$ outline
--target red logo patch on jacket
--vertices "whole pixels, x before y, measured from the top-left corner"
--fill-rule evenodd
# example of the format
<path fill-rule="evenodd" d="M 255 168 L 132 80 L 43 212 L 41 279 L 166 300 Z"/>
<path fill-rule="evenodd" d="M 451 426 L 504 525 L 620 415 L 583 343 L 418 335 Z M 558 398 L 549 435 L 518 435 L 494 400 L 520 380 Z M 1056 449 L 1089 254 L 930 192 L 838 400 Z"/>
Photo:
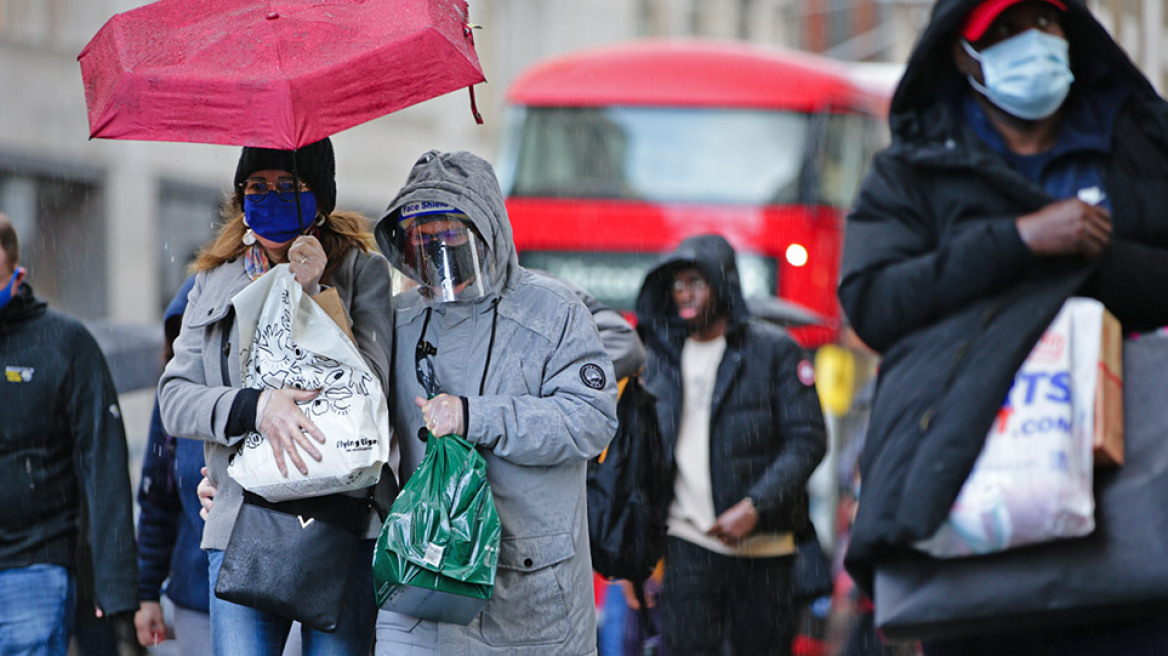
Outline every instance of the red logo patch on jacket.
<path fill-rule="evenodd" d="M 797 376 L 801 383 L 809 387 L 815 385 L 815 376 L 814 367 L 810 361 L 806 359 L 802 359 L 797 366 Z"/>

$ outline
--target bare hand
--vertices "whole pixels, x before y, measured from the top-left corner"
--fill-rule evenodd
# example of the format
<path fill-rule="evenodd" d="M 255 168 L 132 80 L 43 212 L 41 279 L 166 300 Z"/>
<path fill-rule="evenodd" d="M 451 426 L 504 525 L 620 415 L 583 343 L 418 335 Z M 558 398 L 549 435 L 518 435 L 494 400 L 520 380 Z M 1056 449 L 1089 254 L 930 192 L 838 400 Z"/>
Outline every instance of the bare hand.
<path fill-rule="evenodd" d="M 457 435 L 464 438 L 465 428 L 463 418 L 463 403 L 462 398 L 443 393 L 436 396 L 430 400 L 426 400 L 421 397 L 415 397 L 415 403 L 422 412 L 426 427 L 434 436 Z"/>
<path fill-rule="evenodd" d="M 1088 204 L 1076 198 L 1063 200 L 1049 205 L 1033 213 L 1020 217 L 1015 224 L 1023 241 L 1034 254 L 1040 256 L 1057 256 L 1081 254 L 1089 258 L 1097 256 L 1109 242 L 1112 228 L 1110 214 L 1105 208 Z"/>
<path fill-rule="evenodd" d="M 158 645 L 166 640 L 166 628 L 160 603 L 156 601 L 141 601 L 140 606 L 133 618 L 139 644 L 144 647 L 150 647 Z"/>
<path fill-rule="evenodd" d="M 200 471 L 203 477 L 197 486 L 197 494 L 201 507 L 199 514 L 202 519 L 206 520 L 213 506 L 214 498 L 217 493 L 217 488 L 212 484 L 207 476 L 207 469 L 204 465 Z"/>
<path fill-rule="evenodd" d="M 728 509 L 717 518 L 713 526 L 708 530 L 707 534 L 718 539 L 724 544 L 733 547 L 750 534 L 757 525 L 759 516 L 750 498 L 745 498 Z"/>
<path fill-rule="evenodd" d="M 271 445 L 278 469 L 287 478 L 287 466 L 284 459 L 285 453 L 301 473 L 307 476 L 308 470 L 295 445 L 297 445 L 318 462 L 322 460 L 320 452 L 304 434 L 307 433 L 322 445 L 326 439 L 322 431 L 305 416 L 297 406 L 296 402 L 310 401 L 318 394 L 320 390 L 301 390 L 293 388 L 286 388 L 277 390 L 266 390 L 262 393 L 257 410 L 257 429 Z"/>
<path fill-rule="evenodd" d="M 320 280 L 327 262 L 327 257 L 318 239 L 310 235 L 302 235 L 294 241 L 288 251 L 287 255 L 291 272 L 306 294 L 313 296 L 320 292 Z"/>

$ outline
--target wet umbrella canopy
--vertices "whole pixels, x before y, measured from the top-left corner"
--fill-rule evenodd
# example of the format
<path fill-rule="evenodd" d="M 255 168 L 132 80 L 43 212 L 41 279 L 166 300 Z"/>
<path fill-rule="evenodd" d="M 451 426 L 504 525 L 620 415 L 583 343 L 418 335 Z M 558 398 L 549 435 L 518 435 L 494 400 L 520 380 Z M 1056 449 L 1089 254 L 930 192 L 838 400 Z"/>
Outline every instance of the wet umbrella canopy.
<path fill-rule="evenodd" d="M 459 0 L 162 0 L 112 17 L 79 55 L 92 137 L 243 145 L 292 150 L 372 119 L 462 87 L 484 81 L 468 25 L 466 2 Z"/>

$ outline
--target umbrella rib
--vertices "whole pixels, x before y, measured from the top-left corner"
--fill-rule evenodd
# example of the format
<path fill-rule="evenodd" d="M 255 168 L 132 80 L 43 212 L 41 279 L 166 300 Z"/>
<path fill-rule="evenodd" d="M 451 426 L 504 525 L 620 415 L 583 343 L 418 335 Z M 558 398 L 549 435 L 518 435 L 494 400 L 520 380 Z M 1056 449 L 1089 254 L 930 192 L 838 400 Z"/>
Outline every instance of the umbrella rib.
<path fill-rule="evenodd" d="M 267 17 L 273 36 L 275 55 L 275 66 L 279 75 L 278 79 L 283 87 L 283 94 L 287 118 L 292 125 L 293 143 L 285 147 L 293 150 L 302 136 L 297 125 L 292 96 L 292 84 L 285 68 L 285 54 L 283 50 L 283 41 L 280 37 L 279 21 L 283 19 L 273 5 L 273 1 L 269 0 Z"/>

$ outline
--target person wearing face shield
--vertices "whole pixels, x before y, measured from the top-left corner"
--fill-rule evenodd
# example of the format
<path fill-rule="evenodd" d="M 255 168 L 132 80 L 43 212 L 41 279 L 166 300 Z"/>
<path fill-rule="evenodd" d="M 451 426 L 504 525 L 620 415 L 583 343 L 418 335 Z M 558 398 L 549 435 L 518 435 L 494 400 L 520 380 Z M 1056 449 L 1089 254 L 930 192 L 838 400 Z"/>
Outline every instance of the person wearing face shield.
<path fill-rule="evenodd" d="M 1018 368 L 1068 296 L 1088 296 L 1100 300 L 1121 322 L 1125 333 L 1146 331 L 1168 324 L 1168 299 L 1160 288 L 1168 275 L 1168 217 L 1163 200 L 1168 181 L 1168 105 L 1080 0 L 939 0 L 909 59 L 890 106 L 891 145 L 876 156 L 848 217 L 838 297 L 858 337 L 884 356 L 861 463 L 863 491 L 846 560 L 848 571 L 870 593 L 876 566 L 936 532 L 969 473 Z M 961 644 L 926 644 L 926 653 L 1157 653 L 1091 651 L 1092 637 L 1069 632 L 1069 641 L 1011 638 L 962 650 Z M 1160 382 L 1128 380 L 1125 385 L 1159 386 Z"/>
<path fill-rule="evenodd" d="M 589 310 L 565 284 L 519 266 L 501 191 L 490 163 L 467 152 L 428 152 L 421 157 L 375 229 L 378 244 L 394 266 L 416 284 L 394 297 L 394 368 L 390 402 L 391 422 L 401 441 L 400 474 L 404 485 L 419 464 L 427 447 L 422 436 L 455 434 L 467 439 L 482 454 L 503 533 L 493 596 L 479 615 L 466 626 L 438 623 L 382 609 L 377 620 L 376 654 L 390 656 L 417 654 L 595 655 L 597 636 L 587 524 L 585 481 L 587 462 L 606 447 L 616 430 L 616 379 Z"/>
<path fill-rule="evenodd" d="M 419 291 L 428 302 L 455 302 L 461 300 L 472 300 L 486 295 L 491 283 L 490 261 L 486 259 L 485 247 L 466 214 L 450 206 L 434 202 L 418 202 L 402 207 L 400 229 L 405 241 L 402 247 L 406 272 L 411 272 L 420 285 Z"/>

